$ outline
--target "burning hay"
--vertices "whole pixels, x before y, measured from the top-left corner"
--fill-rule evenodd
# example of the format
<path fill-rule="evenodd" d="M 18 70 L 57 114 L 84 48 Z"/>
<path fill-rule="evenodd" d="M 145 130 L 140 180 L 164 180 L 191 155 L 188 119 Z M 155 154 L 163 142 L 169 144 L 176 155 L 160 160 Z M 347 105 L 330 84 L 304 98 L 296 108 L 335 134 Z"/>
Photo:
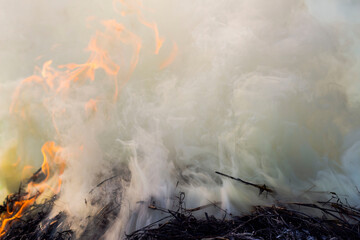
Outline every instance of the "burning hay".
<path fill-rule="evenodd" d="M 89 200 L 85 200 L 86 205 L 92 205 L 101 202 L 102 208 L 92 216 L 88 216 L 87 226 L 82 226 L 83 230 L 81 234 L 75 237 L 71 224 L 68 220 L 68 216 L 63 212 L 59 212 L 53 217 L 51 213 L 55 206 L 58 195 L 54 195 L 50 198 L 46 198 L 42 201 L 36 202 L 37 195 L 30 197 L 33 201 L 31 205 L 26 205 L 26 202 L 30 200 L 28 192 L 26 192 L 28 188 L 24 188 L 20 186 L 19 191 L 8 196 L 0 207 L 0 224 L 1 228 L 0 235 L 0 239 L 8 240 L 9 239 L 54 239 L 58 240 L 79 239 L 99 239 L 111 225 L 117 216 L 120 206 L 118 199 L 121 195 L 121 191 L 117 189 L 113 191 L 105 197 L 95 199 L 90 196 Z M 46 178 L 44 173 L 39 169 L 29 180 L 27 184 L 28 186 L 41 181 Z M 100 187 L 107 181 L 113 180 L 116 176 L 105 180 L 98 184 L 89 194 L 91 194 L 96 191 L 101 191 Z"/>
<path fill-rule="evenodd" d="M 241 216 L 235 216 L 225 210 L 222 218 L 217 218 L 208 214 L 206 209 L 213 208 L 220 209 L 219 203 L 210 203 L 206 205 L 190 209 L 185 207 L 185 193 L 181 192 L 177 199 L 177 209 L 165 209 L 152 203 L 147 207 L 152 210 L 161 212 L 163 217 L 149 225 L 123 236 L 118 236 L 119 239 L 124 238 L 130 240 L 153 239 L 256 239 L 360 239 L 360 209 L 355 208 L 344 202 L 333 192 L 330 200 L 324 202 L 310 203 L 280 203 L 270 206 L 254 206 L 251 213 Z M 18 192 L 7 197 L 4 203 L 0 208 L 1 223 L 5 230 L 0 239 L 55 239 L 59 240 L 78 239 L 102 239 L 108 228 L 116 217 L 120 206 L 115 195 L 98 213 L 93 216 L 80 236 L 76 236 L 67 222 L 67 216 L 62 211 L 50 219 L 49 215 L 56 199 L 56 195 L 39 204 L 35 203 L 23 210 L 22 215 L 11 219 L 6 224 L 4 216 L 9 212 L 19 211 L 17 204 L 22 201 L 27 194 L 21 187 Z M 259 189 L 261 194 L 265 192 L 274 193 L 275 191 L 263 185 L 254 184 L 222 173 L 217 173 L 224 176 Z M 38 181 L 44 177 L 39 170 L 30 178 L 29 183 Z M 101 182 L 92 191 L 106 182 L 112 180 L 118 176 L 114 176 Z"/>
<path fill-rule="evenodd" d="M 4 232 L 0 238 L 5 240 L 26 239 L 46 239 L 67 240 L 72 238 L 73 233 L 65 224 L 66 215 L 62 212 L 58 214 L 52 218 L 48 218 L 50 212 L 52 208 L 54 203 L 55 197 L 54 197 L 41 204 L 35 204 L 28 208 L 21 217 L 13 219 L 6 228 L 6 232 Z M 15 202 L 20 200 L 22 194 L 19 192 L 8 197 L 4 203 L 1 210 L 0 209 L 2 215 L 5 211 L 5 206 L 13 205 Z"/>
<path fill-rule="evenodd" d="M 36 203 L 36 199 L 39 194 L 28 197 L 30 193 L 20 186 L 19 191 L 8 196 L 0 207 L 0 239 L 51 239 L 62 240 L 71 239 L 72 233 L 68 226 L 65 226 L 66 215 L 62 212 L 59 213 L 54 217 L 49 218 L 49 215 L 54 205 L 56 199 L 56 195 L 47 199 L 41 203 Z M 46 177 L 40 168 L 30 179 L 28 183 L 28 186 L 41 181 Z M 26 204 L 29 202 L 33 204 Z"/>
<path fill-rule="evenodd" d="M 0 239 L 97 239 L 116 240 L 123 237 L 130 239 L 163 238 L 181 239 L 202 238 L 357 238 L 360 200 L 356 186 L 360 186 L 360 87 L 359 83 L 360 47 L 358 23 L 354 18 L 360 10 L 360 5 L 346 0 L 339 9 L 341 19 L 324 19 L 330 9 L 335 9 L 341 5 L 332 1 L 325 8 L 305 0 L 255 0 L 197 1 L 115 0 L 45 1 L 3 0 L 0 65 L 0 198 L 16 192 L 20 181 L 30 178 L 17 193 L 8 196 L 0 209 Z M 183 192 L 174 203 L 173 198 L 179 192 Z M 324 191 L 332 191 L 329 196 L 321 195 Z M 40 166 L 40 170 L 30 177 Z"/>

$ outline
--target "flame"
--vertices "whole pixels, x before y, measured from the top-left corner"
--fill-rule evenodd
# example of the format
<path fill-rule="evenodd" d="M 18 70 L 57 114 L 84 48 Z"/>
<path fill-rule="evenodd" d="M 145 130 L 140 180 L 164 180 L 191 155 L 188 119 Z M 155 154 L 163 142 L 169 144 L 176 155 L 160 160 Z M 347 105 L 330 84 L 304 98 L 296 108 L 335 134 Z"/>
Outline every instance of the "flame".
<path fill-rule="evenodd" d="M 155 39 L 156 45 L 155 54 L 158 54 L 164 42 L 164 38 L 160 37 L 159 34 L 158 28 L 156 23 L 151 22 L 147 22 L 141 14 L 139 14 L 138 17 L 139 22 L 140 22 L 144 25 L 153 30 L 155 35 Z"/>
<path fill-rule="evenodd" d="M 54 95 L 67 91 L 73 83 L 80 83 L 87 79 L 91 81 L 95 81 L 95 71 L 101 68 L 114 83 L 114 95 L 113 99 L 116 100 L 120 89 L 121 89 L 130 78 L 138 63 L 140 51 L 142 46 L 140 37 L 125 28 L 124 26 L 113 19 L 104 21 L 102 23 L 105 28 L 104 32 L 98 31 L 88 44 L 87 50 L 91 52 L 87 62 L 82 64 L 71 63 L 63 65 L 60 65 L 56 68 L 52 67 L 52 60 L 46 61 L 41 68 L 36 69 L 35 74 L 23 80 L 16 89 L 13 95 L 13 100 L 10 109 L 10 113 L 17 113 L 25 118 L 26 112 L 24 108 L 20 108 L 18 104 L 18 100 L 22 90 L 29 87 L 32 84 L 38 84 L 42 86 L 45 92 L 54 92 Z M 109 52 L 102 45 L 103 42 L 119 42 L 131 47 L 133 54 L 129 61 L 129 70 L 124 69 L 124 75 L 120 84 L 118 76 L 121 66 L 114 61 L 110 56 Z"/>
<path fill-rule="evenodd" d="M 114 20 L 107 20 L 102 22 L 105 27 L 106 27 L 107 31 L 112 32 L 112 34 L 115 38 L 115 40 L 119 40 L 122 43 L 126 45 L 130 45 L 133 51 L 132 57 L 130 59 L 130 66 L 129 71 L 125 72 L 125 76 L 120 86 L 119 87 L 118 82 L 119 81 L 115 80 L 115 91 L 114 100 L 116 100 L 118 95 L 118 93 L 127 82 L 138 64 L 140 51 L 142 46 L 142 42 L 140 38 L 135 34 L 125 28 L 124 26 L 113 19 Z"/>
<path fill-rule="evenodd" d="M 170 65 L 175 59 L 178 53 L 178 47 L 176 43 L 174 43 L 173 46 L 173 48 L 170 54 L 166 60 L 162 62 L 161 66 L 160 64 L 160 69 L 163 69 Z"/>
<path fill-rule="evenodd" d="M 142 2 L 138 0 L 131 1 L 121 0 L 113 0 L 113 4 L 115 11 L 119 13 L 123 16 L 134 13 L 137 17 L 138 21 L 145 26 L 149 28 L 154 32 L 155 38 L 155 49 L 154 53 L 157 55 L 159 52 L 165 40 L 164 38 L 160 37 L 157 25 L 155 22 L 151 22 L 146 20 L 142 13 L 141 8 L 143 8 Z M 117 8 L 117 4 L 118 2 L 123 6 L 127 9 L 122 11 L 121 11 Z"/>
<path fill-rule="evenodd" d="M 33 87 L 39 87 L 44 92 L 43 105 L 51 121 L 55 132 L 59 138 L 64 130 L 56 121 L 67 112 L 67 108 L 61 107 L 53 108 L 49 106 L 53 100 L 62 100 L 71 89 L 80 87 L 87 82 L 97 81 L 94 74 L 99 70 L 110 80 L 107 84 L 113 85 L 113 102 L 117 100 L 120 91 L 130 79 L 138 64 L 143 40 L 136 34 L 114 19 L 100 21 L 104 29 L 96 31 L 87 46 L 86 51 L 90 52 L 88 59 L 85 63 L 70 63 L 54 66 L 54 60 L 48 60 L 40 67 L 36 67 L 33 75 L 26 78 L 19 83 L 12 96 L 12 101 L 8 112 L 14 116 L 19 116 L 21 121 L 31 121 L 30 117 L 29 103 L 22 99 L 24 91 Z M 4 235 L 11 222 L 23 216 L 24 212 L 42 196 L 45 197 L 45 193 L 58 194 L 61 188 L 62 176 L 66 166 L 63 154 L 64 149 L 50 140 L 44 144 L 41 149 L 43 160 L 40 172 L 35 174 L 29 182 L 26 189 L 26 195 L 22 196 L 12 195 L 21 199 L 7 204 L 7 211 L 0 214 L 0 237 Z M 160 36 L 158 27 L 155 22 L 146 20 L 141 11 L 143 7 L 141 1 L 114 0 L 115 9 L 123 16 L 134 13 L 139 23 L 152 30 L 154 34 L 155 45 L 154 54 L 158 55 L 164 43 L 164 38 Z M 86 114 L 95 114 L 98 110 L 98 99 L 105 99 L 99 95 L 86 100 L 85 109 Z M 161 64 L 160 69 L 165 68 L 173 62 L 179 50 L 175 42 L 172 51 Z M 119 50 L 132 54 L 119 60 L 113 58 L 111 53 L 114 46 Z M 26 175 L 34 166 L 26 165 L 21 172 Z M 121 12 L 117 10 L 116 3 L 120 3 L 126 9 Z M 87 22 L 95 21 L 95 17 L 88 17 Z M 40 174 L 45 177 L 38 183 Z M 55 44 L 53 50 L 61 45 Z M 15 166 L 22 160 L 18 159 Z M 79 149 L 83 151 L 83 144 Z"/>
<path fill-rule="evenodd" d="M 119 92 L 129 79 L 137 66 L 142 45 L 142 39 L 137 35 L 129 30 L 123 25 L 114 19 L 102 21 L 102 25 L 105 27 L 105 31 L 97 31 L 94 36 L 90 40 L 86 50 L 90 52 L 90 56 L 86 62 L 81 64 L 74 63 L 70 63 L 53 67 L 53 60 L 46 61 L 41 68 L 36 68 L 34 74 L 21 82 L 16 89 L 13 95 L 13 100 L 10 109 L 10 113 L 17 113 L 25 119 L 26 117 L 26 109 L 18 104 L 20 94 L 22 90 L 29 87 L 33 84 L 37 84 L 42 86 L 45 92 L 53 92 L 54 97 L 60 93 L 67 91 L 73 83 L 81 83 L 86 80 L 95 81 L 95 70 L 102 69 L 114 83 L 114 92 L 113 97 L 114 101 L 117 99 Z M 138 21 L 145 26 L 153 31 L 155 36 L 155 49 L 154 54 L 158 54 L 165 40 L 159 35 L 159 31 L 156 23 L 146 20 L 141 11 L 142 5 L 141 1 L 137 1 L 113 0 L 115 11 L 119 12 L 124 16 L 133 12 L 137 17 Z M 121 43 L 126 46 L 130 46 L 132 53 L 128 63 L 123 66 L 112 59 L 104 43 L 112 44 Z M 164 68 L 173 62 L 177 54 L 178 50 L 176 43 L 174 43 L 173 49 L 168 58 L 161 64 L 160 69 Z M 117 8 L 116 3 L 118 2 L 127 9 L 120 12 Z M 119 77 L 119 70 L 122 70 L 122 75 Z M 91 20 L 95 19 L 92 16 Z M 129 65 L 128 69 L 126 65 Z"/>
<path fill-rule="evenodd" d="M 12 204 L 7 202 L 6 211 L 0 215 L 0 237 L 4 235 L 8 226 L 12 221 L 17 219 L 21 217 L 26 209 L 33 204 L 42 195 L 48 191 L 51 191 L 51 193 L 56 194 L 60 191 L 61 185 L 61 175 L 63 174 L 65 167 L 65 160 L 61 156 L 62 148 L 58 146 L 53 142 L 47 142 L 42 146 L 43 162 L 41 169 L 41 173 L 46 177 L 41 181 L 36 183 L 36 179 L 29 182 L 26 189 L 26 195 L 20 197 L 20 200 L 16 201 Z M 39 173 L 37 176 L 40 177 Z"/>

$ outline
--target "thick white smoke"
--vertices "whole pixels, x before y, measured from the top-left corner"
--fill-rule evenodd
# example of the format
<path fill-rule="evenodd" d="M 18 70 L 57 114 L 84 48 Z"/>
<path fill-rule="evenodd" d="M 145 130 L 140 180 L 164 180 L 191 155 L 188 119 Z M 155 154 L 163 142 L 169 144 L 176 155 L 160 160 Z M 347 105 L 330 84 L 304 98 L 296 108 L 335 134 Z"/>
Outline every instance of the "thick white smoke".
<path fill-rule="evenodd" d="M 221 200 L 223 209 L 240 212 L 247 211 L 249 206 L 275 201 L 272 197 L 259 196 L 254 189 L 217 176 L 213 171 L 219 171 L 257 183 L 265 183 L 278 191 L 277 199 L 284 201 L 299 199 L 317 200 L 326 196 L 326 192 L 333 191 L 346 198 L 353 204 L 360 204 L 358 199 L 360 140 L 359 90 L 357 64 L 357 42 L 356 21 L 350 17 L 337 21 L 323 17 L 318 6 L 301 1 L 230 0 L 226 1 L 148 1 L 144 2 L 143 12 L 146 18 L 157 23 L 160 35 L 165 41 L 158 55 L 154 55 L 155 43 L 153 31 L 141 24 L 132 16 L 118 17 L 113 11 L 111 2 L 82 1 L 77 3 L 69 1 L 56 4 L 43 1 L 34 1 L 27 10 L 15 8 L 19 17 L 17 21 L 26 21 L 21 16 L 34 17 L 29 26 L 31 30 L 23 44 L 35 44 L 24 54 L 19 53 L 22 44 L 13 42 L 0 58 L 5 70 L 1 75 L 5 83 L 1 85 L 2 97 L 0 115 L 2 162 L 11 161 L 20 155 L 33 165 L 41 163 L 40 148 L 44 141 L 53 140 L 63 147 L 67 162 L 60 198 L 57 203 L 57 210 L 64 210 L 80 225 L 86 223 L 86 217 L 96 211 L 96 205 L 90 208 L 84 201 L 97 183 L 119 172 L 130 171 L 129 180 L 116 182 L 122 189 L 121 209 L 117 220 L 106 234 L 109 239 L 116 239 L 124 231 L 130 231 L 154 220 L 154 213 L 147 210 L 147 205 L 138 202 L 154 200 L 159 206 L 172 207 L 174 194 L 185 191 L 188 206 L 197 206 Z M 45 55 L 45 60 L 52 59 L 58 64 L 85 61 L 87 54 L 81 50 L 85 47 L 93 29 L 102 27 L 95 25 L 97 19 L 115 18 L 141 37 L 142 46 L 137 67 L 114 103 L 112 82 L 100 70 L 94 81 L 72 85 L 66 95 L 43 92 L 40 87 L 28 86 L 21 96 L 32 122 L 15 121 L 8 113 L 12 95 L 17 83 L 7 80 L 29 72 L 33 63 L 32 58 L 40 52 Z M 105 44 L 115 62 L 126 67 L 132 53 L 115 42 Z M 178 48 L 177 55 L 173 63 L 163 69 L 158 69 L 172 50 L 175 41 Z M 96 99 L 97 111 L 91 112 L 84 107 L 89 99 Z M 53 57 L 49 48 L 54 43 L 60 44 Z M 7 55 L 26 62 L 5 61 Z M 344 9 L 360 6 L 349 1 Z M 23 34 L 28 32 L 21 27 L 14 28 Z M 341 3 L 333 1 L 329 6 L 335 6 Z M 53 128 L 54 118 L 59 132 Z M 90 24 L 90 29 L 84 31 L 86 24 Z M 42 20 L 47 27 L 39 25 Z"/>

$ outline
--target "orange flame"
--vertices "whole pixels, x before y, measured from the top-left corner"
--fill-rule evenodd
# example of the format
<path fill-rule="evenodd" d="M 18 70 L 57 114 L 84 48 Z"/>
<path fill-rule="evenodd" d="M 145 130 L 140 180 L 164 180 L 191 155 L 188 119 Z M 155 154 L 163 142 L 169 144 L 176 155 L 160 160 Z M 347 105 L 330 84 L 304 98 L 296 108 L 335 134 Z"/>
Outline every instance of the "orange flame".
<path fill-rule="evenodd" d="M 126 0 L 113 0 L 113 4 L 115 11 L 119 13 L 123 16 L 134 13 L 137 17 L 138 21 L 145 26 L 149 28 L 154 32 L 155 36 L 155 54 L 157 55 L 159 52 L 164 42 L 164 38 L 160 37 L 157 25 L 155 22 L 150 22 L 146 20 L 141 11 L 141 9 L 143 6 L 141 1 L 137 0 L 128 1 Z M 127 9 L 122 11 L 118 10 L 116 2 L 119 2 Z"/>
<path fill-rule="evenodd" d="M 4 235 L 9 224 L 13 221 L 20 218 L 23 214 L 25 210 L 35 202 L 42 194 L 48 190 L 55 194 L 56 194 L 60 191 L 61 183 L 61 176 L 65 168 L 65 160 L 60 156 L 62 149 L 59 145 L 58 147 L 54 142 L 46 142 L 42 148 L 42 152 L 44 160 L 41 168 L 41 172 L 45 175 L 45 179 L 40 182 L 32 181 L 28 183 L 26 190 L 26 195 L 19 198 L 21 199 L 12 204 L 8 203 L 7 202 L 6 211 L 0 215 L 0 237 Z M 51 172 L 50 169 L 56 169 L 56 172 Z M 56 183 L 52 183 L 53 178 Z M 50 166 L 55 166 L 52 168 Z"/>
<path fill-rule="evenodd" d="M 105 32 L 97 31 L 95 35 L 90 41 L 87 48 L 91 53 L 86 63 L 80 64 L 72 63 L 61 65 L 56 68 L 52 67 L 52 60 L 47 61 L 43 64 L 42 69 L 38 68 L 36 72 L 31 76 L 23 80 L 18 86 L 13 95 L 13 100 L 10 109 L 10 113 L 18 113 L 22 118 L 26 119 L 26 110 L 18 104 L 18 100 L 21 93 L 22 89 L 28 88 L 30 84 L 40 84 L 46 92 L 54 92 L 54 96 L 59 93 L 68 90 L 72 83 L 78 83 L 88 79 L 91 81 L 95 81 L 95 70 L 102 69 L 114 83 L 114 95 L 113 99 L 116 100 L 119 92 L 129 79 L 138 64 L 140 52 L 142 45 L 142 39 L 134 33 L 125 28 L 126 27 L 113 19 L 101 22 L 105 27 Z M 164 38 L 160 37 L 158 28 L 156 22 L 151 22 L 146 20 L 141 11 L 142 5 L 141 1 L 137 0 L 132 1 L 120 0 L 114 0 L 114 9 L 124 15 L 128 13 L 134 13 L 140 23 L 149 28 L 154 32 L 155 38 L 155 49 L 154 53 L 158 54 L 164 42 Z M 103 43 L 111 43 L 109 44 L 121 43 L 128 46 L 132 49 L 132 55 L 129 59 L 129 68 L 127 69 L 127 64 L 123 67 L 112 59 L 108 51 Z M 175 43 L 173 49 L 167 60 L 161 64 L 160 69 L 164 68 L 169 65 L 173 61 L 177 54 L 178 49 Z M 118 2 L 127 9 L 120 12 L 115 6 Z M 121 79 L 119 79 L 119 71 L 122 70 Z"/>
<path fill-rule="evenodd" d="M 173 48 L 170 54 L 166 60 L 162 62 L 161 66 L 160 64 L 160 69 L 163 69 L 170 65 L 175 59 L 178 53 L 178 47 L 176 43 L 174 43 Z"/>
<path fill-rule="evenodd" d="M 113 19 L 102 21 L 102 25 L 106 28 L 102 31 L 97 31 L 94 36 L 90 39 L 86 50 L 90 52 L 90 55 L 85 63 L 80 64 L 74 63 L 70 63 L 54 67 L 52 60 L 46 61 L 41 67 L 37 67 L 33 75 L 21 81 L 15 90 L 12 97 L 12 102 L 9 110 L 11 114 L 18 115 L 24 120 L 27 120 L 28 111 L 26 108 L 27 104 L 20 101 L 23 91 L 35 85 L 40 87 L 53 98 L 61 97 L 72 87 L 81 86 L 84 82 L 91 81 L 95 81 L 95 73 L 98 69 L 104 72 L 114 86 L 113 101 L 117 99 L 119 93 L 130 78 L 136 67 L 139 61 L 140 52 L 142 48 L 142 39 L 136 34 L 130 31 L 122 24 Z M 0 213 L 0 237 L 4 235 L 11 222 L 23 216 L 25 210 L 47 193 L 56 194 L 60 191 L 62 178 L 61 177 L 65 169 L 65 161 L 61 156 L 63 152 L 62 148 L 53 142 L 46 142 L 43 146 L 41 150 L 43 157 L 43 163 L 41 167 L 41 171 L 35 175 L 35 180 L 31 180 L 28 184 L 26 190 L 26 195 L 17 197 L 20 199 L 14 202 L 6 205 L 7 210 L 3 213 Z M 124 16 L 131 13 L 135 14 L 139 23 L 152 30 L 154 34 L 155 42 L 155 48 L 154 53 L 158 55 L 165 39 L 160 36 L 157 24 L 146 20 L 141 11 L 143 7 L 141 1 L 137 0 L 114 0 L 113 2 L 116 11 L 116 3 L 119 3 L 127 9 L 118 13 Z M 120 49 L 126 48 L 126 53 L 130 52 L 131 57 L 116 61 L 112 56 L 109 46 L 116 46 L 121 45 Z M 66 109 L 48 109 L 51 116 L 51 120 L 57 134 L 60 135 L 60 130 L 56 122 L 59 113 L 64 113 Z M 176 43 L 174 43 L 173 48 L 170 54 L 161 64 L 160 69 L 164 68 L 171 64 L 177 56 L 178 50 Z M 85 111 L 88 113 L 94 113 L 98 110 L 97 99 L 102 99 L 97 97 L 89 100 L 85 105 Z M 40 174 L 44 175 L 44 179 L 38 182 L 36 178 Z M 32 167 L 27 165 L 23 170 L 24 174 Z M 87 21 L 93 21 L 95 17 L 90 17 Z M 50 99 L 44 100 L 44 107 Z M 54 45 L 55 49 L 59 45 Z"/>
<path fill-rule="evenodd" d="M 132 73 L 135 69 L 138 62 L 141 48 L 141 39 L 135 34 L 128 30 L 121 24 L 114 20 L 107 20 L 102 22 L 105 27 L 105 32 L 96 32 L 95 36 L 90 41 L 88 45 L 87 50 L 91 52 L 90 56 L 87 62 L 82 64 L 71 63 L 58 66 L 58 68 L 53 68 L 51 59 L 44 63 L 41 69 L 37 69 L 35 74 L 23 80 L 16 89 L 13 95 L 13 100 L 10 109 L 10 113 L 19 113 L 24 119 L 26 111 L 18 105 L 18 100 L 22 90 L 29 87 L 32 84 L 39 84 L 43 86 L 44 91 L 48 92 L 53 91 L 55 95 L 68 89 L 72 83 L 81 82 L 87 79 L 91 81 L 95 81 L 95 71 L 98 69 L 102 69 L 114 82 L 115 87 L 114 94 L 114 100 L 116 100 L 120 89 L 122 88 L 129 79 Z M 132 56 L 129 60 L 129 70 L 124 69 L 124 74 L 121 85 L 119 86 L 118 74 L 121 66 L 115 62 L 110 56 L 107 49 L 102 46 L 103 42 L 118 42 L 129 46 L 132 50 Z"/>

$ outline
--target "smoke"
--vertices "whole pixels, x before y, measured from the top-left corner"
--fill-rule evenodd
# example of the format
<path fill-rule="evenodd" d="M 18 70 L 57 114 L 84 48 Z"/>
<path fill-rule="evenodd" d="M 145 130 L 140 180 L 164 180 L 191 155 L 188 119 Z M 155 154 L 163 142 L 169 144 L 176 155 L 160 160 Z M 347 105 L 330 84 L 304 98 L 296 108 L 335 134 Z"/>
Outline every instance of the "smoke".
<path fill-rule="evenodd" d="M 9 15 L 4 10 L 2 18 L 13 23 L 6 27 L 2 25 L 4 41 L 10 41 L 0 55 L 0 62 L 3 66 L 1 92 L 0 131 L 2 183 L 12 190 L 11 183 L 21 178 L 15 176 L 21 166 L 11 171 L 11 165 L 20 155 L 23 165 L 41 166 L 40 148 L 45 141 L 54 140 L 63 147 L 67 162 L 62 188 L 56 211 L 63 210 L 69 214 L 75 228 L 86 223 L 86 217 L 97 210 L 98 204 L 90 206 L 83 201 L 89 197 L 89 191 L 102 180 L 117 174 L 127 172 L 116 184 L 122 189 L 121 208 L 118 217 L 107 234 L 107 239 L 117 239 L 122 232 L 134 230 L 158 217 L 140 202 L 156 201 L 159 206 L 171 208 L 174 196 L 180 191 L 185 192 L 189 208 L 221 200 L 223 208 L 233 212 L 245 212 L 253 205 L 273 202 L 273 197 L 259 196 L 254 189 L 217 176 L 214 172 L 219 171 L 256 183 L 263 183 L 276 189 L 278 200 L 286 201 L 295 199 L 316 200 L 327 197 L 326 192 L 335 192 L 353 204 L 359 204 L 357 187 L 360 180 L 358 175 L 360 146 L 359 90 L 357 64 L 357 23 L 351 16 L 346 18 L 346 10 L 360 6 L 348 0 L 345 6 L 333 0 L 328 6 L 344 6 L 345 14 L 340 11 L 326 19 L 320 13 L 325 10 L 300 0 L 253 1 L 168 1 L 164 2 L 146 1 L 142 10 L 145 18 L 157 23 L 160 37 L 165 39 L 158 55 L 154 54 L 156 42 L 153 31 L 137 21 L 134 15 L 120 17 L 113 11 L 111 2 L 83 1 L 63 1 L 59 3 L 39 1 L 25 1 L 24 8 L 19 9 L 14 1 L 1 4 L 9 9 Z M 55 64 L 86 61 L 88 53 L 84 50 L 95 28 L 114 38 L 101 44 L 120 67 L 119 82 L 121 87 L 115 103 L 113 82 L 104 69 L 97 72 L 94 81 L 83 81 L 73 84 L 66 93 L 44 92 L 40 86 L 32 83 L 22 88 L 19 102 L 26 111 L 26 118 L 15 118 L 8 112 L 16 88 L 24 75 L 31 75 L 36 55 L 44 55 L 44 61 L 52 59 Z M 142 45 L 137 66 L 128 81 L 127 76 L 134 55 L 133 46 L 121 45 L 117 35 L 99 24 L 97 19 L 113 19 L 123 24 L 127 29 L 141 37 Z M 174 61 L 165 68 L 161 67 L 173 50 Z"/>

